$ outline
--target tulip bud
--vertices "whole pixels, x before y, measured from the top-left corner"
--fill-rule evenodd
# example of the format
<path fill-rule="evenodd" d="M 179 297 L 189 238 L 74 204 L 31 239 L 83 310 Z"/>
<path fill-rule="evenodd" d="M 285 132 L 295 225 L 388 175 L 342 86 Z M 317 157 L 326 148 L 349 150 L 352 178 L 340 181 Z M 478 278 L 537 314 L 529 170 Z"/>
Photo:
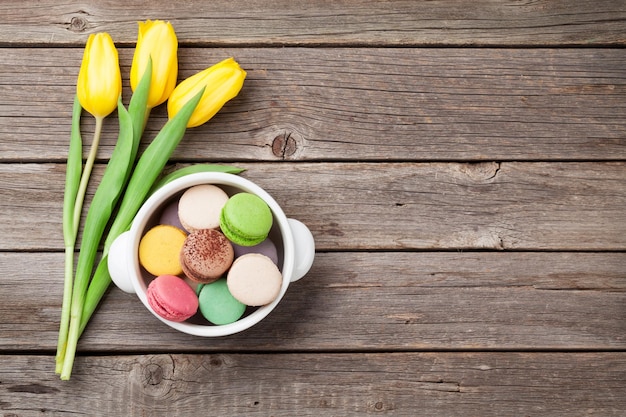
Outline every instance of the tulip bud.
<path fill-rule="evenodd" d="M 179 112 L 186 102 L 205 88 L 204 92 L 186 127 L 195 127 L 203 124 L 211 118 L 222 108 L 225 103 L 236 96 L 242 88 L 246 73 L 233 58 L 229 58 L 192 76 L 181 82 L 174 90 L 168 99 L 168 113 L 170 120 Z"/>
<path fill-rule="evenodd" d="M 85 49 L 77 81 L 77 96 L 82 107 L 97 118 L 104 118 L 117 108 L 118 99 L 121 94 L 122 82 L 117 50 L 110 35 L 106 33 L 97 33 L 89 36 Z"/>
<path fill-rule="evenodd" d="M 138 22 L 139 28 L 137 42 L 130 73 L 130 81 L 132 92 L 136 89 L 144 73 L 150 58 L 152 59 L 152 77 L 147 104 L 147 108 L 153 108 L 166 101 L 176 85 L 178 70 L 177 50 L 178 44 L 176 35 L 171 24 L 159 20 L 153 21 L 149 20 L 145 22 Z"/>

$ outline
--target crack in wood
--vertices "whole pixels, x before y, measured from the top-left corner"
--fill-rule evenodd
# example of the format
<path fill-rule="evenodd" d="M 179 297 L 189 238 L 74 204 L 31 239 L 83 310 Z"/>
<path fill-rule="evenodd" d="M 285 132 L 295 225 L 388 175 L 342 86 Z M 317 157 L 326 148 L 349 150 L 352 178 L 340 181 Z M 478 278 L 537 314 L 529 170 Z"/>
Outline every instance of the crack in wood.
<path fill-rule="evenodd" d="M 32 383 L 30 384 L 25 384 L 12 386 L 7 388 L 7 392 L 21 393 L 44 394 L 58 393 L 59 389 L 41 384 L 37 383 Z"/>

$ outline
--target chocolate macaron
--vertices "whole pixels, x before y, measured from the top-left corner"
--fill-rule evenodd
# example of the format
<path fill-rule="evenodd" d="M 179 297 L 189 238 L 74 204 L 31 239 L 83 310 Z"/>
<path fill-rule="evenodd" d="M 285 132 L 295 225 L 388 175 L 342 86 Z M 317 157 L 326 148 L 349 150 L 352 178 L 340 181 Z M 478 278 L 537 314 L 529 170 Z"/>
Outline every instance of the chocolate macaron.
<path fill-rule="evenodd" d="M 199 229 L 189 234 L 186 238 L 180 253 L 180 261 L 184 274 L 193 281 L 206 284 L 214 281 L 221 277 L 230 267 L 234 258 L 234 253 L 232 245 L 228 239 L 220 232 L 214 229 Z"/>

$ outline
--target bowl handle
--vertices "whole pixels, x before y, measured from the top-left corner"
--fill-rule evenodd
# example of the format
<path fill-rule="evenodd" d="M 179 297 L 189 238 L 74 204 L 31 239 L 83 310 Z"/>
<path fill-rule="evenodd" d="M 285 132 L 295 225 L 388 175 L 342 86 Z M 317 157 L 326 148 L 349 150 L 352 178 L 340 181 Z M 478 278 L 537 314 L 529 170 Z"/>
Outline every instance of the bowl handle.
<path fill-rule="evenodd" d="M 315 252 L 315 245 L 312 233 L 311 232 L 306 225 L 296 219 L 288 218 L 288 222 L 294 239 L 295 255 L 294 270 L 291 278 L 291 282 L 294 282 L 302 278 L 310 269 L 313 263 Z"/>
<path fill-rule="evenodd" d="M 130 232 L 127 231 L 123 233 L 114 240 L 109 250 L 107 262 L 109 273 L 114 283 L 118 288 L 127 293 L 135 293 L 135 290 L 131 281 L 128 266 L 127 258 L 130 252 Z"/>

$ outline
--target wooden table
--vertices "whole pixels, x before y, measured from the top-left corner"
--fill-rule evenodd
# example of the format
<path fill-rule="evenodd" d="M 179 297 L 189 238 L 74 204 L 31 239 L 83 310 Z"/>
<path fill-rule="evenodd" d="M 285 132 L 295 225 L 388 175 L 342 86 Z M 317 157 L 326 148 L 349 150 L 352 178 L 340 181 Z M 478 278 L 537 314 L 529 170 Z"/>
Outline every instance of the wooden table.
<path fill-rule="evenodd" d="M 62 2 L 5 0 L 0 5 L 0 269 L 0 416 L 78 415 L 101 416 L 360 416 L 369 414 L 403 416 L 626 416 L 626 1 L 387 1 L 271 1 L 151 2 L 106 1 Z M 208 340 L 176 332 L 153 318 L 136 297 L 111 287 L 82 338 L 71 381 L 60 381 L 53 371 L 63 285 L 62 198 L 75 81 L 88 34 L 107 30 L 119 45 L 126 103 L 130 95 L 128 76 L 137 31 L 136 20 L 170 19 L 179 35 L 180 79 L 233 55 L 249 73 L 242 93 L 207 124 L 189 131 L 167 168 L 201 162 L 226 163 L 246 168 L 242 175 L 267 189 L 291 216 L 308 224 L 316 240 L 317 254 L 311 273 L 291 287 L 278 308 L 258 326 L 233 336 Z M 106 124 L 94 178 L 99 179 L 116 140 L 117 124 L 113 117 Z M 151 116 L 141 150 L 163 125 L 167 113 L 160 107 Z M 89 141 L 94 124 L 85 116 L 84 137 Z"/>

